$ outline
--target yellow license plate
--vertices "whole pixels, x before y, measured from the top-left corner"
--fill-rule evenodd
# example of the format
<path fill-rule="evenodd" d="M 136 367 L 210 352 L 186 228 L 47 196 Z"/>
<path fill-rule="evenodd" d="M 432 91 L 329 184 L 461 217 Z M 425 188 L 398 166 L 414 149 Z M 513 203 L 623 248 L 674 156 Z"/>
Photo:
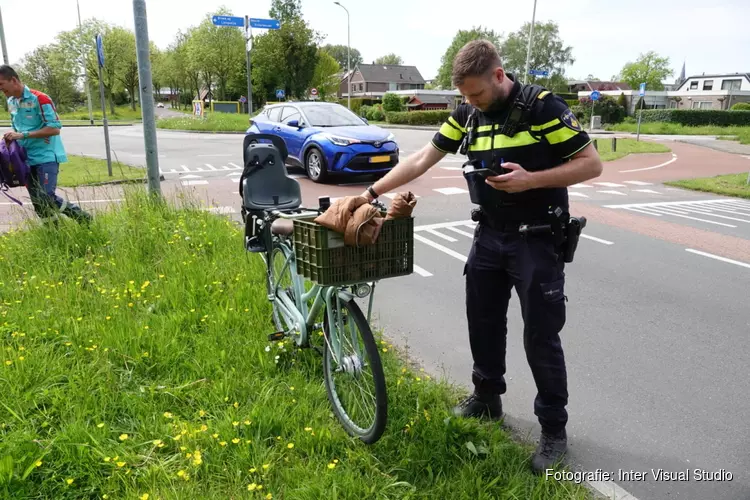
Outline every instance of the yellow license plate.
<path fill-rule="evenodd" d="M 370 158 L 370 162 L 373 163 L 379 163 L 386 162 L 390 161 L 390 156 L 375 156 Z"/>

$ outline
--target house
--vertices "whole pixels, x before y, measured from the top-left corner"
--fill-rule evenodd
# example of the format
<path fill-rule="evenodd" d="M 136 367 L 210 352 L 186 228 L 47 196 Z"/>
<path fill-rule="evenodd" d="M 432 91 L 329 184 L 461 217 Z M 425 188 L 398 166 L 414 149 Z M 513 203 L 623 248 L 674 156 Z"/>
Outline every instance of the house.
<path fill-rule="evenodd" d="M 417 89 L 412 90 L 400 90 L 387 92 L 398 95 L 406 99 L 406 105 L 407 111 L 424 110 L 453 110 L 461 103 L 463 98 L 458 90 Z"/>
<path fill-rule="evenodd" d="M 352 70 L 351 79 L 351 98 L 361 97 L 380 98 L 388 91 L 424 89 L 425 81 L 416 66 L 371 64 L 359 64 Z M 348 88 L 349 82 L 349 75 L 345 72 L 341 82 L 338 94 L 338 98 L 346 98 L 349 94 Z"/>
<path fill-rule="evenodd" d="M 622 82 L 598 81 L 581 80 L 568 81 L 568 92 L 575 93 L 585 91 L 591 92 L 597 90 L 601 92 L 603 91 L 632 90 L 630 86 L 626 83 Z"/>
<path fill-rule="evenodd" d="M 665 90 L 655 91 L 646 89 L 643 109 L 703 109 L 726 110 L 738 102 L 750 102 L 750 72 L 742 73 L 704 74 L 685 77 L 681 75 L 673 84 L 665 85 Z M 600 90 L 601 94 L 617 98 L 624 93 L 628 106 L 628 114 L 634 115 L 640 98 L 639 89 L 634 90 Z M 578 99 L 588 99 L 592 90 L 578 90 Z"/>

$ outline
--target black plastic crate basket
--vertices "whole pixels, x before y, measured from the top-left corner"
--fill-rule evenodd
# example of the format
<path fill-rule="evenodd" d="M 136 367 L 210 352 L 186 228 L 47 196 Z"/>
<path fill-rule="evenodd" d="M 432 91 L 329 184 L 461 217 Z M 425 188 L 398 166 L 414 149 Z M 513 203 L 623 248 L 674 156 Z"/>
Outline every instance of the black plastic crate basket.
<path fill-rule="evenodd" d="M 297 270 L 300 275 L 320 285 L 328 286 L 359 283 L 412 274 L 413 270 L 414 242 L 414 218 L 409 216 L 384 221 L 378 238 L 374 244 L 360 247 L 345 246 L 343 234 L 327 228 L 309 219 L 295 219 L 293 239 Z"/>

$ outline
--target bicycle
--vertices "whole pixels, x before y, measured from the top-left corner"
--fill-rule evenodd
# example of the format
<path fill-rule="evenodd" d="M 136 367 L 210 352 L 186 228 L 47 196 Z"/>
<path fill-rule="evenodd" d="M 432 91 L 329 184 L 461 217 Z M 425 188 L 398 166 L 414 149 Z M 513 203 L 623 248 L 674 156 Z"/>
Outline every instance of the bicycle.
<path fill-rule="evenodd" d="M 312 287 L 307 290 L 299 268 L 310 265 L 296 256 L 306 249 L 294 238 L 294 234 L 317 229 L 311 221 L 327 207 L 313 209 L 301 207 L 300 187 L 297 181 L 286 176 L 284 165 L 288 153 L 282 139 L 264 134 L 248 134 L 245 138 L 245 168 L 240 179 L 240 195 L 243 200 L 242 217 L 245 224 L 245 249 L 260 254 L 266 266 L 266 286 L 276 332 L 268 336 L 271 341 L 291 338 L 299 348 L 310 348 L 313 333 L 322 331 L 324 379 L 327 395 L 336 416 L 348 434 L 368 444 L 377 442 L 384 432 L 387 421 L 387 392 L 381 360 L 370 323 L 374 291 L 377 280 L 368 281 L 340 279 L 331 285 L 324 279 L 312 280 Z M 343 386 L 346 380 L 365 381 L 367 370 L 371 371 L 372 391 L 354 390 L 353 395 L 368 396 L 373 400 L 366 407 L 349 401 L 350 394 Z M 355 299 L 369 296 L 369 305 L 366 319 Z M 413 264 L 401 268 L 399 275 L 411 274 Z M 272 140 L 272 145 L 261 143 L 262 139 Z M 355 326 L 361 340 L 361 346 L 354 331 Z M 385 207 L 378 203 L 379 210 L 384 211 Z M 322 312 L 323 320 L 317 321 Z M 364 414 L 360 420 L 359 410 Z"/>

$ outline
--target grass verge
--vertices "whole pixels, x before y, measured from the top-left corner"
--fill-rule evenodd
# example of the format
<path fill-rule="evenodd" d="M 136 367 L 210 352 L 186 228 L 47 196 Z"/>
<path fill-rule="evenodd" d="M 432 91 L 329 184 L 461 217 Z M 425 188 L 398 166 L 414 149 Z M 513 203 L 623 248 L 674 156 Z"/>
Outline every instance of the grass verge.
<path fill-rule="evenodd" d="M 62 187 L 74 187 L 105 182 L 141 179 L 145 179 L 147 174 L 145 169 L 131 166 L 112 160 L 112 177 L 109 176 L 107 162 L 106 160 L 74 155 L 68 155 L 69 162 L 61 164 L 58 180 L 58 185 Z"/>
<path fill-rule="evenodd" d="M 726 127 L 716 126 L 689 126 L 665 122 L 650 122 L 641 124 L 640 133 L 645 134 L 674 135 L 705 135 L 728 136 L 736 136 L 738 141 L 742 144 L 750 144 L 750 127 L 746 126 L 730 126 Z M 606 130 L 635 133 L 637 130 L 637 123 L 621 123 L 606 126 Z"/>
<path fill-rule="evenodd" d="M 451 388 L 401 363 L 389 344 L 380 339 L 389 393 L 389 422 L 383 439 L 370 447 L 349 439 L 332 415 L 322 380 L 322 358 L 314 350 L 296 351 L 289 343 L 269 345 L 265 337 L 272 329 L 259 256 L 244 252 L 241 233 L 229 220 L 184 203 L 182 210 L 148 201 L 142 187 L 129 186 L 123 204 L 97 217 L 88 229 L 65 219 L 60 228 L 40 226 L 0 237 L 0 492 L 15 498 L 126 498 L 171 499 L 194 498 L 425 498 L 496 498 L 581 499 L 590 497 L 584 486 L 535 476 L 529 472 L 530 448 L 518 446 L 498 425 L 449 418 L 449 408 L 455 401 Z"/>
<path fill-rule="evenodd" d="M 176 130 L 207 131 L 208 132 L 245 132 L 249 127 L 248 114 L 232 114 L 216 112 L 206 114 L 203 118 L 187 115 L 185 117 L 163 118 L 157 120 L 157 128 Z"/>
<path fill-rule="evenodd" d="M 747 184 L 748 174 L 746 173 L 734 174 L 721 175 L 710 177 L 664 182 L 667 185 L 716 194 L 750 199 L 750 185 Z"/>
<path fill-rule="evenodd" d="M 646 141 L 637 141 L 634 139 L 626 139 L 618 138 L 616 141 L 616 151 L 612 151 L 612 139 L 604 138 L 593 139 L 597 142 L 598 151 L 602 161 L 613 161 L 624 157 L 629 154 L 648 153 L 659 153 L 672 151 L 668 147 L 662 144 Z"/>

